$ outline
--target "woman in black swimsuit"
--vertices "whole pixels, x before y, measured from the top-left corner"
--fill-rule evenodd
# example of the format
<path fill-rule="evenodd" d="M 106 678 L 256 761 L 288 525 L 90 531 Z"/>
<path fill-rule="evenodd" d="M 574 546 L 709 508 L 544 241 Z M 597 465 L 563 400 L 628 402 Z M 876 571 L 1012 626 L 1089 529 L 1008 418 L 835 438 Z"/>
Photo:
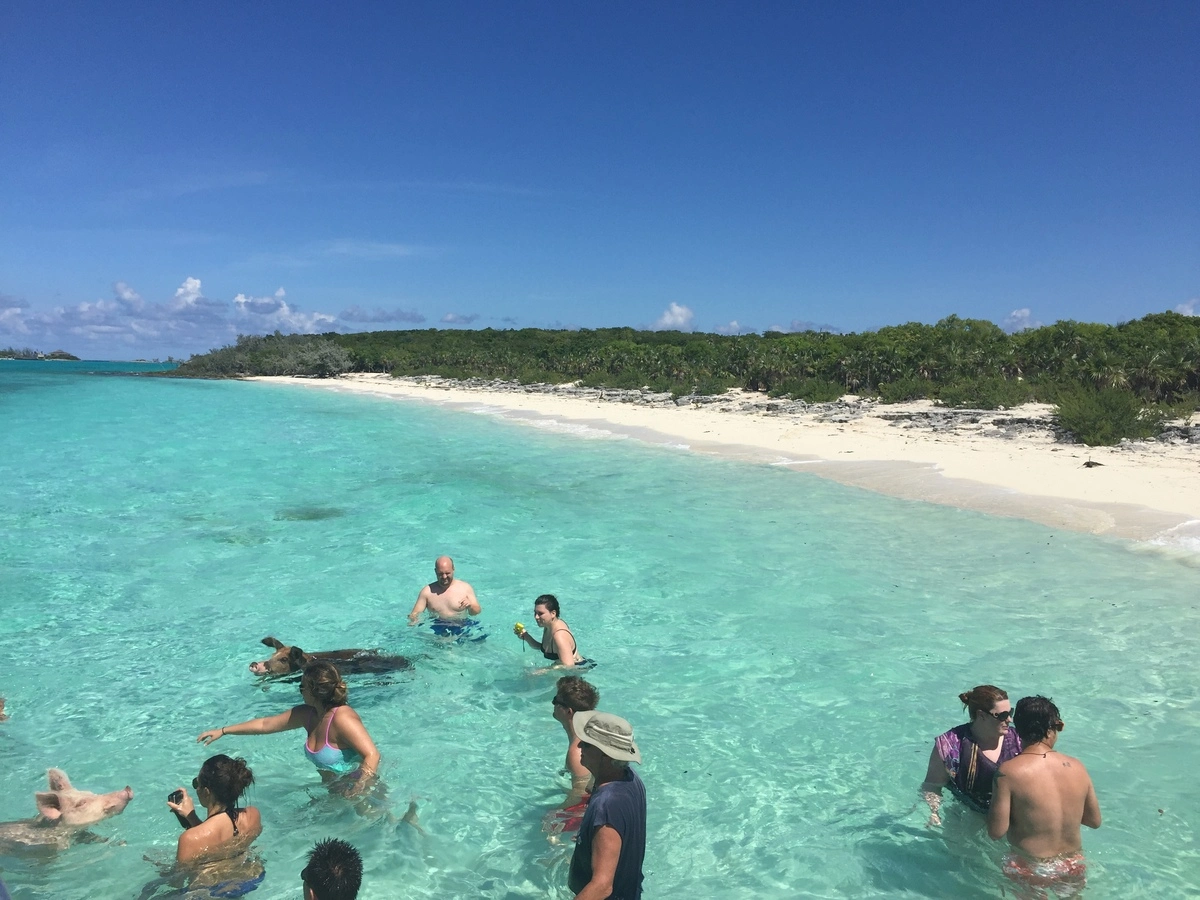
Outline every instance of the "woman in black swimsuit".
<path fill-rule="evenodd" d="M 206 818 L 202 823 L 196 815 L 193 802 L 185 788 L 179 788 L 182 798 L 177 804 L 168 800 L 168 806 L 189 822 L 189 827 L 178 837 L 177 858 L 178 863 L 194 863 L 200 860 L 232 856 L 244 850 L 262 831 L 259 810 L 253 806 L 238 808 L 237 801 L 253 782 L 253 773 L 243 760 L 220 754 L 207 759 L 193 783 L 198 802 L 206 808 Z"/>
<path fill-rule="evenodd" d="M 543 630 L 541 642 L 535 639 L 522 627 L 513 631 L 524 641 L 542 652 L 545 658 L 562 667 L 571 668 L 587 662 L 578 652 L 577 644 L 567 624 L 559 616 L 559 603 L 553 595 L 545 594 L 536 598 L 534 606 L 534 620 Z"/>

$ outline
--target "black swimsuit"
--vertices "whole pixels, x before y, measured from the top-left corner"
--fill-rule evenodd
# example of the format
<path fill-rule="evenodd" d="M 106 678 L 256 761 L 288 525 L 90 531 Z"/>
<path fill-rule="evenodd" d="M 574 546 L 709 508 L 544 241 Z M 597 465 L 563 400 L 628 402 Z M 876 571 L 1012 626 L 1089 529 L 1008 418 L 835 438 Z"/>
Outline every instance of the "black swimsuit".
<path fill-rule="evenodd" d="M 237 814 L 244 810 L 237 808 L 223 810 L 230 818 L 233 829 L 234 837 L 239 835 L 237 824 Z"/>
<path fill-rule="evenodd" d="M 547 649 L 543 646 L 543 656 L 548 660 L 558 661 L 560 658 L 553 640 L 553 632 L 550 636 L 551 643 L 550 645 L 552 649 Z M 572 655 L 577 654 L 577 643 L 568 627 L 567 633 L 572 636 L 573 646 Z"/>

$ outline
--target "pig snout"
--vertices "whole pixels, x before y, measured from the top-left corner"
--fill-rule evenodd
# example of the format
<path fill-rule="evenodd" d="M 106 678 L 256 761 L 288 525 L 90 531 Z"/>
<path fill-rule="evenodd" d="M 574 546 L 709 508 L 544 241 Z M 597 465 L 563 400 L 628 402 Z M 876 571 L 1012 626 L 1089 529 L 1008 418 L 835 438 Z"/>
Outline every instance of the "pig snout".
<path fill-rule="evenodd" d="M 127 785 L 124 789 L 104 795 L 105 805 L 105 810 L 108 815 L 112 815 L 119 814 L 134 797 L 134 793 L 131 787 Z"/>
<path fill-rule="evenodd" d="M 252 674 L 259 675 L 263 675 L 267 674 L 266 663 L 261 661 L 258 661 L 250 663 L 249 668 Z"/>

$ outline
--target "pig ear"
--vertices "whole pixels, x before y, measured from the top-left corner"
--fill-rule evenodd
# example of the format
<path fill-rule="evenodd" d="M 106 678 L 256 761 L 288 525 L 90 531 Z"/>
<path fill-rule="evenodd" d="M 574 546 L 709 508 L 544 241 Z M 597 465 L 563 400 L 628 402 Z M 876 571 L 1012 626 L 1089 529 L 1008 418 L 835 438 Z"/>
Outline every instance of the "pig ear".
<path fill-rule="evenodd" d="M 71 790 L 72 786 L 66 773 L 56 768 L 52 768 L 47 771 L 48 784 L 51 791 L 56 791 Z"/>
<path fill-rule="evenodd" d="M 57 820 L 61 817 L 62 812 L 58 794 L 53 792 L 35 792 L 35 800 L 38 811 L 43 817 L 49 820 Z"/>
<path fill-rule="evenodd" d="M 301 669 L 305 667 L 307 660 L 307 656 L 301 648 L 297 647 L 292 647 L 288 655 L 290 664 L 297 669 Z"/>
<path fill-rule="evenodd" d="M 284 645 L 273 636 L 269 636 L 262 639 L 261 643 L 276 650 L 284 649 Z"/>

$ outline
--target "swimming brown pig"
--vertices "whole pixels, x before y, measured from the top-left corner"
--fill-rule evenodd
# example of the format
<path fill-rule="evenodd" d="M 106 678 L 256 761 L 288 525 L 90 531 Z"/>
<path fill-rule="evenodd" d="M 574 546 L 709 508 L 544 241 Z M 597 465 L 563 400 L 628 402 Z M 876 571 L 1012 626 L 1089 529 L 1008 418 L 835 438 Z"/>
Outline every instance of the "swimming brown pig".
<path fill-rule="evenodd" d="M 334 663 L 341 674 L 377 674 L 413 668 L 412 663 L 407 657 L 381 654 L 378 650 L 354 649 L 307 653 L 298 647 L 285 645 L 270 635 L 260 642 L 276 651 L 266 660 L 253 662 L 248 667 L 253 674 L 263 676 L 280 676 L 300 672 L 312 662 L 320 660 Z"/>
<path fill-rule="evenodd" d="M 0 824 L 0 851 L 43 849 L 47 850 L 64 849 L 79 832 L 88 826 L 121 813 L 134 796 L 131 787 L 105 794 L 98 794 L 73 788 L 67 775 L 60 770 L 52 768 L 47 771 L 49 790 L 35 793 L 38 815 L 31 819 Z"/>

